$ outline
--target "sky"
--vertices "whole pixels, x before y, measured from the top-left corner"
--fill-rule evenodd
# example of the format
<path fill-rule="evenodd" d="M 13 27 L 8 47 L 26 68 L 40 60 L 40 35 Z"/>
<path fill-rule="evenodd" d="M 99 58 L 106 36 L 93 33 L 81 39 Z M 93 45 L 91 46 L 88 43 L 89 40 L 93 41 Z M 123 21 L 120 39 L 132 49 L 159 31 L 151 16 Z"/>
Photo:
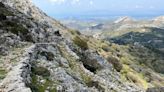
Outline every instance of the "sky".
<path fill-rule="evenodd" d="M 164 0 L 33 0 L 34 4 L 44 11 L 45 12 L 50 16 L 55 17 L 70 17 L 77 16 L 81 17 L 90 16 L 127 16 L 157 16 L 164 15 Z"/>

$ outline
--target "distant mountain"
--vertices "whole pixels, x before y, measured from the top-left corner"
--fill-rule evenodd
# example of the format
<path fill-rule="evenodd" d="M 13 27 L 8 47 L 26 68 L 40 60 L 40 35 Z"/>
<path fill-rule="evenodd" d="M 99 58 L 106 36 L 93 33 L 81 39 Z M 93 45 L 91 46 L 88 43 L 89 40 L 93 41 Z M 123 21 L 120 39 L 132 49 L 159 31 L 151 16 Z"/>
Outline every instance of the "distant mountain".
<path fill-rule="evenodd" d="M 153 22 L 160 22 L 164 23 L 164 16 L 160 16 L 154 19 L 153 18 Z"/>
<path fill-rule="evenodd" d="M 123 17 L 122 17 L 118 19 L 113 23 L 117 23 L 115 24 L 119 23 L 133 23 L 134 21 L 135 20 L 127 16 Z"/>
<path fill-rule="evenodd" d="M 101 30 L 103 28 L 103 24 L 97 24 L 93 25 L 90 27 L 88 28 L 91 30 Z"/>

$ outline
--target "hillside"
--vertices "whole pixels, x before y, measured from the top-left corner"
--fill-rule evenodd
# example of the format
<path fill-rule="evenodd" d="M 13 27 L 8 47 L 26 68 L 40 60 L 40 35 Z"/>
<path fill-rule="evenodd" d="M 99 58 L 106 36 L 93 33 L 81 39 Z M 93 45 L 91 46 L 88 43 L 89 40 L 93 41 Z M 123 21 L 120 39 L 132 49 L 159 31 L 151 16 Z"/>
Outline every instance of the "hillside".
<path fill-rule="evenodd" d="M 30 0 L 0 0 L 0 42 L 0 91 L 3 92 L 142 92 L 146 91 L 148 87 L 154 87 L 154 84 L 150 82 L 150 86 L 148 84 L 140 74 L 132 70 L 129 66 L 121 64 L 119 59 L 115 56 L 118 52 L 109 42 L 98 40 L 92 37 L 83 35 L 80 32 L 69 29 L 57 21 L 51 18 L 44 13 L 34 5 L 32 3 Z M 160 76 L 157 76 L 157 80 L 152 81 L 164 80 Z M 151 72 L 155 74 L 156 76 L 156 72 Z M 123 76 L 124 73 L 127 76 Z"/>
<path fill-rule="evenodd" d="M 164 16 L 160 16 L 158 17 L 154 19 L 153 18 L 153 22 L 158 22 L 163 23 L 164 21 Z"/>
<path fill-rule="evenodd" d="M 115 23 L 111 21 L 109 22 L 102 22 L 103 26 L 100 27 L 94 26 L 94 28 L 89 30 L 93 31 L 91 36 L 95 38 L 96 39 L 90 38 L 89 43 L 95 43 L 92 47 L 96 48 L 97 52 L 104 57 L 113 64 L 114 68 L 120 73 L 122 80 L 127 81 L 145 89 L 149 88 L 148 89 L 147 92 L 159 92 L 163 92 L 164 80 L 164 76 L 163 72 L 164 66 L 163 60 L 164 62 L 164 55 L 163 51 L 164 43 L 163 45 L 164 39 L 163 33 L 164 31 L 162 22 L 158 21 L 154 22 L 155 21 L 151 19 L 149 20 L 135 20 L 128 17 L 124 17 L 115 21 L 120 21 L 116 23 Z M 102 43 L 95 41 L 95 40 L 97 39 L 101 39 Z M 87 32 L 82 30 L 78 29 L 84 32 L 85 33 Z M 158 16 L 157 18 L 154 18 L 160 20 Z M 100 22 L 99 21 L 98 25 L 102 23 Z M 89 25 L 93 23 L 88 24 Z M 90 28 L 92 27 L 91 25 Z"/>
<path fill-rule="evenodd" d="M 117 29 L 112 31 L 106 31 L 106 32 L 101 34 L 104 38 L 104 40 L 109 41 L 116 50 L 116 52 L 114 52 L 124 66 L 124 68 L 135 73 L 138 73 L 141 79 L 146 80 L 145 84 L 146 83 L 148 87 L 154 86 L 159 87 L 163 87 L 164 85 L 164 78 L 163 74 L 164 64 L 164 55 L 163 51 L 164 45 L 163 43 L 164 39 L 163 37 L 164 33 L 163 34 L 164 30 L 162 28 L 156 27 L 138 27 L 138 28 L 131 26 L 131 28 L 122 28 L 118 30 Z M 123 76 L 129 76 L 129 74 L 123 70 Z M 139 80 L 135 80 L 135 82 L 138 81 L 139 83 Z M 159 90 L 156 92 L 160 92 Z M 151 92 L 155 92 L 157 91 L 153 91 Z"/>

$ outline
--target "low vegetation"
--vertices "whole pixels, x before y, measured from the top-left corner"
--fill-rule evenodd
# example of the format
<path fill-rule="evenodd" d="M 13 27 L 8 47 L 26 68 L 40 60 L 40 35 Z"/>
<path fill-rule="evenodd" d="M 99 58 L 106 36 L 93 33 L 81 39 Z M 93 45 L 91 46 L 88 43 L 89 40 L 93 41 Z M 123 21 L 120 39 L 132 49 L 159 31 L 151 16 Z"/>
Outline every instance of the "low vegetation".
<path fill-rule="evenodd" d="M 30 84 L 28 86 L 31 88 L 32 92 L 45 92 L 46 90 L 50 92 L 57 92 L 56 86 L 57 82 L 51 80 L 50 77 L 50 72 L 47 68 L 40 66 L 34 66 L 33 65 L 32 70 L 31 76 L 32 80 Z"/>
<path fill-rule="evenodd" d="M 49 77 L 50 75 L 50 73 L 48 69 L 40 66 L 39 67 L 37 66 L 33 67 L 32 68 L 32 73 L 36 75 L 39 75 L 45 77 Z"/>
<path fill-rule="evenodd" d="M 72 35 L 81 35 L 81 33 L 77 30 L 69 30 Z"/>
<path fill-rule="evenodd" d="M 31 77 L 32 77 L 32 83 L 29 85 L 32 91 L 33 92 L 45 92 L 46 90 L 50 92 L 57 92 L 56 85 L 54 84 L 57 84 L 53 81 L 52 81 L 48 78 L 43 78 L 33 74 Z M 42 83 L 40 80 L 39 82 L 40 78 L 42 78 Z"/>
<path fill-rule="evenodd" d="M 127 65 L 123 65 L 123 69 L 121 71 L 122 77 L 126 78 L 124 79 L 134 83 L 139 86 L 145 89 L 149 88 L 148 87 L 148 84 L 146 80 L 145 80 L 143 75 L 141 74 L 143 73 L 138 73 L 132 69 L 132 68 Z"/>
<path fill-rule="evenodd" d="M 73 42 L 82 49 L 85 50 L 89 49 L 88 48 L 88 45 L 86 40 L 79 37 L 80 36 L 75 36 L 77 37 L 74 37 Z"/>
<path fill-rule="evenodd" d="M 108 56 L 110 57 L 107 58 L 108 62 L 109 62 L 113 65 L 115 69 L 119 72 L 122 70 L 123 66 L 121 62 L 116 58 Z"/>
<path fill-rule="evenodd" d="M 4 79 L 7 73 L 6 70 L 2 69 L 0 69 L 0 80 Z"/>
<path fill-rule="evenodd" d="M 0 12 L 1 10 L 0 15 L 4 14 L 2 15 L 6 16 L 13 16 L 13 13 L 9 11 L 5 8 L 4 3 L 3 5 L 0 1 Z"/>

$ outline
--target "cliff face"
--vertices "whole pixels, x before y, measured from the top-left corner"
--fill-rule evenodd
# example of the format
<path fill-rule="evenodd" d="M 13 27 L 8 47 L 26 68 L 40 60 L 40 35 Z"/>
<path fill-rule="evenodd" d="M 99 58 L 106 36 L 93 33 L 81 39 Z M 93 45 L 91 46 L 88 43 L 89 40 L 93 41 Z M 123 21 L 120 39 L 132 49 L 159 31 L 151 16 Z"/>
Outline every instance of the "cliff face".
<path fill-rule="evenodd" d="M 65 27 L 55 20 L 49 17 L 36 7 L 28 0 L 0 0 L 0 42 L 0 80 L 0 91 L 3 92 L 141 92 L 145 90 L 141 87 L 135 85 L 135 84 L 124 81 L 122 79 L 119 72 L 117 72 L 111 63 L 110 63 L 95 50 L 97 47 L 92 43 L 86 43 L 90 41 L 88 39 L 86 42 L 87 37 L 75 31 L 71 31 Z"/>

